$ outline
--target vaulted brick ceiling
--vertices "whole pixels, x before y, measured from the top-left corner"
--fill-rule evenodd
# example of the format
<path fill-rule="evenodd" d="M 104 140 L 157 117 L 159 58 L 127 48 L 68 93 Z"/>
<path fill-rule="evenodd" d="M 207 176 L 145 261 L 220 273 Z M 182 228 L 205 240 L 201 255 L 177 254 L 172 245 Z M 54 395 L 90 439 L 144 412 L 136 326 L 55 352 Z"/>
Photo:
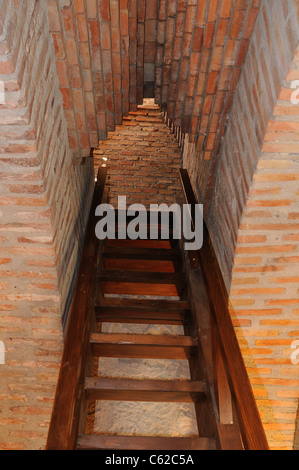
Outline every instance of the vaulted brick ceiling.
<path fill-rule="evenodd" d="M 244 61 L 260 4 L 260 0 L 88 0 L 64 1 L 59 8 L 57 0 L 48 0 L 50 27 L 55 46 L 57 66 L 68 126 L 70 144 L 75 156 L 88 155 L 91 147 L 96 147 L 99 139 L 103 139 L 108 131 L 113 131 L 130 110 L 135 110 L 145 97 L 154 97 L 173 124 L 181 127 L 184 133 L 189 133 L 190 140 L 197 142 L 197 149 L 202 151 L 202 159 L 209 160 L 217 151 L 224 132 L 237 81 Z"/>

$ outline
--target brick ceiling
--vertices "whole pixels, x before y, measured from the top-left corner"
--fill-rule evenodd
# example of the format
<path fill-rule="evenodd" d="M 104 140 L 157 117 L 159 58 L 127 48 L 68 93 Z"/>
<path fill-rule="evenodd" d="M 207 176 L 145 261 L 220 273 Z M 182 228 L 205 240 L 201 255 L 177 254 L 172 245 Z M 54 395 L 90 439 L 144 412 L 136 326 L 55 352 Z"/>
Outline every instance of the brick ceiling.
<path fill-rule="evenodd" d="M 184 133 L 189 133 L 190 140 L 197 142 L 197 148 L 202 150 L 204 160 L 209 160 L 212 153 L 216 153 L 223 135 L 236 84 L 243 64 L 260 5 L 260 0 L 90 0 L 66 0 L 60 2 L 48 0 L 50 27 L 54 42 L 57 67 L 68 125 L 70 145 L 75 156 L 86 156 L 109 131 L 113 131 L 116 125 L 146 97 L 154 97 L 175 126 L 180 126 Z"/>

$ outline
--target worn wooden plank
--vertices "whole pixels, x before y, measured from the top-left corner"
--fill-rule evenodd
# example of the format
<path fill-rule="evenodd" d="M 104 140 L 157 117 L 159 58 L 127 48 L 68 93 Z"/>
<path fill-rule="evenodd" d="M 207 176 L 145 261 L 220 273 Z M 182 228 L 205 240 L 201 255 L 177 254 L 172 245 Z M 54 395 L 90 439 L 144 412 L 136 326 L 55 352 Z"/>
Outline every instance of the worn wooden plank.
<path fill-rule="evenodd" d="M 105 334 L 101 333 L 91 335 L 91 346 L 94 354 L 101 357 L 116 357 L 139 358 L 174 359 L 187 359 L 195 350 L 197 343 L 194 338 L 183 336 L 159 335 L 138 335 L 116 334 Z"/>
<path fill-rule="evenodd" d="M 117 436 L 95 435 L 79 435 L 77 446 L 78 450 L 173 450 L 177 451 L 182 450 L 210 450 L 215 448 L 215 443 L 212 439 L 201 437 L 192 437 L 188 438 L 178 437 L 171 438 L 167 437 L 150 437 L 128 436 Z"/>
<path fill-rule="evenodd" d="M 94 342 L 106 344 L 112 343 L 119 344 L 127 343 L 125 344 L 148 345 L 152 345 L 180 347 L 191 347 L 197 345 L 196 339 L 190 336 L 176 335 L 149 335 L 143 334 L 109 333 L 93 333 L 91 336 L 91 342 Z"/>
<path fill-rule="evenodd" d="M 100 281 L 107 282 L 117 282 L 121 283 L 125 282 L 134 283 L 164 284 L 173 284 L 181 287 L 185 285 L 186 283 L 185 279 L 182 277 L 181 273 L 169 273 L 153 272 L 119 271 L 115 272 L 114 270 L 104 270 L 100 276 Z"/>
<path fill-rule="evenodd" d="M 89 398 L 97 400 L 141 401 L 150 402 L 192 402 L 196 401 L 204 395 L 206 389 L 206 385 L 204 381 L 166 380 L 142 380 L 93 377 L 88 377 L 85 382 L 85 389 Z"/>
<path fill-rule="evenodd" d="M 143 271 L 152 272 L 159 272 L 170 273 L 175 272 L 175 267 L 179 263 L 175 261 L 159 260 L 151 260 L 120 258 L 103 258 L 103 265 L 104 269 L 108 270 L 119 271 L 132 271 L 145 272 Z"/>
<path fill-rule="evenodd" d="M 172 284 L 165 284 L 141 282 L 140 283 L 134 282 L 104 282 L 104 280 L 101 284 L 102 292 L 106 294 L 125 295 L 137 296 L 135 295 L 145 296 L 175 297 L 179 297 L 180 288 Z"/>
<path fill-rule="evenodd" d="M 129 309 L 117 307 L 97 307 L 96 312 L 97 318 L 99 322 L 124 323 L 158 324 L 172 325 L 186 323 L 189 319 L 189 311 L 169 311 L 165 310 L 160 312 L 158 311 L 147 311 L 140 309 Z"/>
<path fill-rule="evenodd" d="M 210 320 L 210 307 L 202 276 L 200 271 L 190 269 L 189 259 L 186 253 L 186 271 L 189 287 L 189 293 L 188 297 L 192 307 L 192 322 L 185 327 L 186 334 L 190 334 L 190 329 L 193 333 L 198 331 L 199 345 L 197 352 L 189 361 L 191 378 L 197 380 L 203 377 L 207 380 L 207 390 L 205 402 L 199 401 L 195 407 L 199 434 L 212 437 L 217 434 L 217 422 L 218 410 L 215 405 L 215 401 L 212 395 L 215 385 L 213 379 L 214 379 L 212 355 L 211 329 Z"/>
<path fill-rule="evenodd" d="M 108 307 L 121 308 L 138 309 L 142 309 L 145 311 L 157 311 L 161 312 L 165 310 L 168 311 L 186 311 L 190 310 L 190 305 L 189 301 L 185 300 L 166 300 L 144 299 L 138 299 L 116 298 L 103 297 L 100 302 L 101 303 L 95 307 Z"/>
<path fill-rule="evenodd" d="M 127 259 L 127 258 L 131 259 L 156 260 L 162 261 L 163 260 L 178 260 L 180 257 L 180 251 L 176 249 L 154 248 L 142 248 L 111 246 L 107 246 L 103 251 L 103 257 L 108 258 Z"/>
<path fill-rule="evenodd" d="M 158 249 L 169 250 L 172 248 L 171 244 L 169 240 L 139 240 L 123 239 L 125 240 L 119 239 L 121 240 L 115 239 L 109 239 L 105 242 L 107 247 L 112 247 L 135 248 Z"/>
<path fill-rule="evenodd" d="M 244 450 L 243 445 L 241 440 L 240 431 L 236 423 L 228 424 L 221 424 L 219 423 L 217 428 L 221 449 L 222 450 Z"/>

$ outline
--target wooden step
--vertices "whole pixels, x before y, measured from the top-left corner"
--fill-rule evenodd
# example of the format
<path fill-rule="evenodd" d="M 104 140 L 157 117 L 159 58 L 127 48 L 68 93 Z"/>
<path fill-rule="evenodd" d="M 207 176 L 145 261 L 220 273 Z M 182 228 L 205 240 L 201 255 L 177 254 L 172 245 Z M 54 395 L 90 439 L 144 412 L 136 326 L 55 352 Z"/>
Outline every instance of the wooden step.
<path fill-rule="evenodd" d="M 101 284 L 101 293 L 106 294 L 121 295 L 134 296 L 175 297 L 179 297 L 181 294 L 181 287 L 171 284 L 154 283 L 146 282 L 107 282 L 103 281 Z"/>
<path fill-rule="evenodd" d="M 151 402 L 176 402 L 187 403 L 194 402 L 202 397 L 206 390 L 206 385 L 204 381 L 156 380 L 142 380 L 94 377 L 90 377 L 85 379 L 85 389 L 89 398 L 96 400 L 138 401 Z"/>
<path fill-rule="evenodd" d="M 138 236 L 143 237 L 136 240 L 130 239 L 126 230 L 126 227 L 119 225 L 115 225 L 115 235 L 116 239 L 120 240 L 127 239 L 131 241 L 150 241 L 159 243 L 163 241 L 174 242 L 181 238 L 175 233 L 178 233 L 171 228 L 167 229 L 163 228 L 163 226 L 154 228 L 149 226 L 143 226 L 141 225 L 138 229 Z M 128 238 L 124 238 L 125 235 Z"/>
<path fill-rule="evenodd" d="M 190 315 L 189 311 L 173 311 L 169 310 L 159 311 L 151 311 L 135 308 L 135 309 L 116 307 L 97 307 L 96 310 L 97 321 L 104 323 L 127 323 L 150 324 L 175 325 L 180 325 L 188 322 Z"/>
<path fill-rule="evenodd" d="M 178 273 L 173 272 L 131 271 L 109 270 L 104 270 L 99 277 L 101 284 L 101 291 L 106 294 L 129 295 L 134 296 L 138 295 L 147 296 L 174 297 L 179 297 L 186 284 L 185 279 Z"/>
<path fill-rule="evenodd" d="M 151 221 L 157 221 L 159 226 L 163 222 L 169 218 L 169 224 L 171 225 L 174 219 L 173 212 L 171 211 L 167 212 L 155 211 L 145 210 L 147 211 L 142 211 L 142 215 L 143 216 L 139 217 L 145 220 L 145 213 L 146 215 L 147 224 L 150 224 Z M 136 214 L 132 215 L 128 215 L 127 211 L 115 209 L 115 219 L 117 224 L 119 222 L 117 221 L 123 222 L 126 220 L 128 223 L 136 219 Z"/>
<path fill-rule="evenodd" d="M 166 273 L 156 272 L 126 271 L 104 270 L 100 276 L 100 281 L 106 282 L 133 283 L 165 284 L 171 284 L 175 285 L 179 287 L 183 287 L 186 282 L 180 273 Z"/>
<path fill-rule="evenodd" d="M 145 239 L 159 240 L 172 239 L 175 233 L 174 228 L 174 221 L 172 213 L 170 213 L 169 222 L 166 214 L 165 216 L 165 220 L 162 221 L 161 214 L 156 215 L 151 218 L 151 214 L 147 211 L 146 217 L 142 213 L 142 217 L 138 218 L 138 228 L 137 228 L 139 236 L 145 236 Z M 128 234 L 129 224 L 134 220 L 134 231 L 135 229 L 136 219 L 136 215 L 130 216 L 123 214 L 119 220 L 118 215 L 118 211 L 115 211 L 115 224 L 116 238 L 127 238 Z"/>
<path fill-rule="evenodd" d="M 197 342 L 194 338 L 186 336 L 158 335 L 139 335 L 117 334 L 108 334 L 100 333 L 91 335 L 91 346 L 93 354 L 99 357 L 153 358 L 158 359 L 188 359 L 194 353 L 197 346 Z"/>
<path fill-rule="evenodd" d="M 122 258 L 114 258 L 103 258 L 103 269 L 117 271 L 128 271 L 149 272 L 172 273 L 179 270 L 178 269 L 180 265 L 180 261 L 166 260 L 150 260 Z"/>
<path fill-rule="evenodd" d="M 169 311 L 190 311 L 190 302 L 183 300 L 166 300 L 144 299 L 124 299 L 109 297 L 103 297 L 100 304 L 95 307 L 109 307 L 120 308 L 137 309 L 141 309 L 145 311 L 158 311 L 160 312 L 164 310 Z"/>
<path fill-rule="evenodd" d="M 173 450 L 177 451 L 182 450 L 210 450 L 215 449 L 215 443 L 214 439 L 202 437 L 150 437 L 128 436 L 90 435 L 81 435 L 78 436 L 77 447 L 78 450 Z"/>
<path fill-rule="evenodd" d="M 103 250 L 103 258 L 108 258 L 146 260 L 169 261 L 176 261 L 180 259 L 180 251 L 176 249 L 154 248 L 150 248 L 128 247 L 106 246 Z"/>
<path fill-rule="evenodd" d="M 108 239 L 105 243 L 105 247 L 113 247 L 130 248 L 139 249 L 137 248 L 154 249 L 162 249 L 166 251 L 173 249 L 169 240 L 137 240 L 123 239 L 125 240 L 119 239 Z"/>
<path fill-rule="evenodd" d="M 162 301 L 150 300 L 112 299 L 104 298 L 101 303 L 102 305 L 96 306 L 95 309 L 97 320 L 101 322 L 124 323 L 157 324 L 174 325 L 186 323 L 189 321 L 190 317 L 189 303 L 185 301 Z"/>

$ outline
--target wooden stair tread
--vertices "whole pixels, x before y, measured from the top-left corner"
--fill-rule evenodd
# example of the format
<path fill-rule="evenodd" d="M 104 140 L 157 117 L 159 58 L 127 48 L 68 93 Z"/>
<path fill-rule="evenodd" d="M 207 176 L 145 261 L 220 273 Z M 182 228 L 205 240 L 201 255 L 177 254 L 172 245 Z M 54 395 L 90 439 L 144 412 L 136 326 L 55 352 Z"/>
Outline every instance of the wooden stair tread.
<path fill-rule="evenodd" d="M 104 270 L 100 276 L 100 280 L 106 282 L 120 282 L 143 283 L 166 284 L 185 284 L 185 281 L 180 273 L 166 273 L 156 272 L 126 271 Z"/>
<path fill-rule="evenodd" d="M 91 335 L 91 347 L 94 354 L 100 357 L 152 358 L 159 359 L 186 359 L 191 356 L 197 346 L 197 342 L 194 338 L 185 336 L 155 335 L 137 335 L 96 333 Z"/>
<path fill-rule="evenodd" d="M 151 260 L 122 258 L 116 259 L 118 258 L 103 258 L 103 268 L 107 270 L 113 270 L 114 272 L 119 270 L 124 271 L 132 271 L 145 272 L 143 271 L 152 272 L 168 272 L 172 273 L 176 271 L 175 263 L 179 263 L 179 261 L 167 260 Z"/>
<path fill-rule="evenodd" d="M 188 336 L 178 335 L 154 335 L 138 334 L 112 333 L 93 333 L 91 336 L 91 342 L 103 343 L 126 344 L 148 345 L 171 346 L 179 347 L 186 346 L 197 346 L 197 340 L 192 337 Z"/>
<path fill-rule="evenodd" d="M 176 325 L 186 323 L 189 319 L 189 311 L 148 311 L 138 308 L 133 309 L 117 307 L 97 307 L 96 312 L 97 320 L 101 322 L 112 323 L 130 323 L 155 324 Z"/>
<path fill-rule="evenodd" d="M 162 402 L 193 402 L 200 398 L 206 391 L 206 385 L 205 381 L 155 380 L 135 379 L 90 377 L 85 379 L 85 389 L 90 399 L 101 400 L 137 401 Z"/>
<path fill-rule="evenodd" d="M 179 250 L 175 249 L 155 248 L 144 248 L 134 247 L 130 248 L 113 246 L 106 246 L 103 250 L 103 255 L 105 258 L 130 259 L 155 260 L 161 261 L 164 260 L 177 260 L 180 258 L 180 254 Z"/>
<path fill-rule="evenodd" d="M 145 299 L 128 299 L 122 298 L 102 297 L 100 303 L 100 304 L 95 307 L 96 309 L 108 307 L 113 308 L 118 308 L 141 309 L 147 311 L 186 311 L 190 310 L 190 304 L 188 301 L 176 300 L 167 300 Z"/>
<path fill-rule="evenodd" d="M 158 450 L 210 450 L 215 448 L 215 442 L 213 438 L 197 437 L 158 437 L 136 436 L 120 436 L 98 435 L 94 434 L 86 435 L 82 434 L 78 436 L 77 449 L 80 450 Z"/>
<path fill-rule="evenodd" d="M 105 243 L 106 248 L 107 247 L 130 248 L 138 249 L 136 248 L 155 249 L 162 249 L 166 251 L 170 250 L 172 248 L 171 244 L 169 240 L 162 240 L 160 239 L 156 240 L 152 240 L 148 239 L 144 240 L 138 239 L 139 240 L 123 239 L 107 239 Z"/>
<path fill-rule="evenodd" d="M 180 292 L 182 288 L 181 285 L 172 283 L 137 282 L 131 281 L 116 282 L 110 281 L 102 281 L 101 287 L 103 293 L 108 294 L 118 295 L 137 296 L 173 297 L 178 297 Z"/>

